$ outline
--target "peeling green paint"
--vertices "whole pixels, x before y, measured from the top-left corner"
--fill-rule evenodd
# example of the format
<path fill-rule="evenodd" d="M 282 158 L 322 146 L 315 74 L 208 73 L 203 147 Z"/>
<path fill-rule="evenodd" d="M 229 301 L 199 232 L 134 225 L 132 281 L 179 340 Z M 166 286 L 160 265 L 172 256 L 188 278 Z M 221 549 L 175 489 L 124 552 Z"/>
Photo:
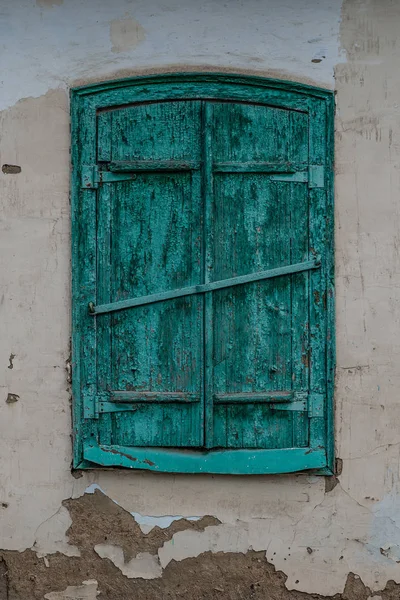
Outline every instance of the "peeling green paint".
<path fill-rule="evenodd" d="M 109 465 L 177 472 L 261 473 L 319 469 L 326 474 L 332 466 L 333 304 L 332 283 L 332 93 L 306 86 L 242 76 L 191 74 L 141 78 L 73 90 L 72 97 L 73 146 L 74 380 L 75 466 Z M 271 394 L 287 393 L 319 398 L 318 407 L 310 404 L 306 413 L 302 401 L 288 410 L 270 403 Z M 308 262 L 319 268 L 290 274 L 290 266 Z M 254 280 L 253 273 L 284 270 L 272 279 Z M 214 283 L 240 279 L 241 285 L 217 287 Z M 245 394 L 255 395 L 257 401 L 239 401 Z M 214 402 L 220 395 L 232 398 L 232 402 Z M 107 408 L 124 396 L 117 410 Z M 328 307 L 314 299 L 329 297 Z M 140 297 L 158 299 L 139 305 Z M 125 310 L 108 313 L 113 304 Z M 194 289 L 190 295 L 178 291 Z"/>

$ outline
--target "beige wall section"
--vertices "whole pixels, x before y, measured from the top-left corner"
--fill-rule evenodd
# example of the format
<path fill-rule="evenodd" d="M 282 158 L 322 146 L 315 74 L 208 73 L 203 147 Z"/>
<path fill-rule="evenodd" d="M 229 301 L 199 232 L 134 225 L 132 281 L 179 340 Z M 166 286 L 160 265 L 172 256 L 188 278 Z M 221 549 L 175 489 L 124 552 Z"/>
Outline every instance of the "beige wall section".
<path fill-rule="evenodd" d="M 74 82 L 109 78 L 150 69 L 174 69 L 180 65 L 187 69 L 204 65 L 209 67 L 269 71 L 278 75 L 333 86 L 333 71 L 339 57 L 339 33 L 341 0 L 201 0 L 112 0 L 83 1 L 79 0 L 17 0 L 11 3 L 1 2 L 0 36 L 2 44 L 0 90 L 0 110 L 13 105 L 22 97 L 40 97 L 52 88 L 61 87 L 66 90 Z"/>
<path fill-rule="evenodd" d="M 207 552 L 264 551 L 268 560 L 287 575 L 286 587 L 327 595 L 342 591 L 349 573 L 355 573 L 373 590 L 381 590 L 390 578 L 400 583 L 400 481 L 399 477 L 400 383 L 400 214 L 399 210 L 400 170 L 400 5 L 392 0 L 346 0 L 343 7 L 337 1 L 300 0 L 280 9 L 280 2 L 232 2 L 224 13 L 224 3 L 164 2 L 138 2 L 135 13 L 130 2 L 97 2 L 97 32 L 103 36 L 103 46 L 88 47 L 81 30 L 89 16 L 82 3 L 71 0 L 52 2 L 22 0 L 4 11 L 2 42 L 6 46 L 1 75 L 4 87 L 0 117 L 0 163 L 21 165 L 20 174 L 0 173 L 0 549 L 14 550 L 34 549 L 41 556 L 58 551 L 79 561 L 80 548 L 65 537 L 72 520 L 61 501 L 91 493 L 98 485 L 108 497 L 131 513 L 146 534 L 156 525 L 166 527 L 179 515 L 193 518 L 211 514 L 222 523 L 177 532 L 152 554 L 139 552 L 124 572 L 157 579 L 168 564 Z M 71 475 L 70 396 L 66 367 L 69 354 L 70 310 L 69 129 L 68 85 L 77 79 L 110 77 L 139 68 L 188 68 L 186 64 L 241 71 L 257 68 L 259 72 L 331 86 L 336 64 L 337 113 L 336 124 L 336 226 L 337 344 L 336 435 L 337 455 L 343 459 L 343 472 L 336 487 L 326 492 L 324 478 L 307 476 L 257 477 L 197 477 L 125 472 L 90 472 L 77 479 Z M 116 544 L 99 549 L 98 555 L 112 556 L 116 565 L 123 560 Z M 97 583 L 81 581 L 89 597 L 97 597 Z M 164 54 L 156 38 L 159 29 L 167 41 Z M 24 21 L 29 33 L 39 33 L 22 43 Z M 218 36 L 224 18 L 224 35 Z M 338 25 L 342 9 L 340 40 Z"/>

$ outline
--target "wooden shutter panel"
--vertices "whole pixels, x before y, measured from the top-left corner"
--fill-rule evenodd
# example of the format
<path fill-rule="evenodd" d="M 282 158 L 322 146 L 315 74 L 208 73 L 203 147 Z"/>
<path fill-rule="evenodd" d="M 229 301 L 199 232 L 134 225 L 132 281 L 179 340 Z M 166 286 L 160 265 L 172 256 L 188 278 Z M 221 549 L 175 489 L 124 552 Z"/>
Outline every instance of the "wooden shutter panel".
<path fill-rule="evenodd" d="M 99 165 L 103 169 L 98 202 L 98 288 L 97 303 L 101 305 L 159 293 L 201 283 L 201 203 L 199 161 L 200 143 L 200 104 L 196 102 L 170 102 L 138 106 L 107 112 L 100 115 L 98 147 Z M 100 421 L 100 443 L 130 446 L 201 446 L 203 438 L 201 362 L 202 358 L 202 298 L 191 296 L 98 315 L 98 357 L 99 389 L 105 399 L 99 401 Z"/>
<path fill-rule="evenodd" d="M 332 390 L 333 352 L 331 148 L 333 96 L 328 92 L 277 82 L 272 85 L 257 79 L 215 75 L 176 75 L 100 85 L 73 93 L 73 159 L 75 167 L 73 180 L 74 330 L 74 381 L 75 465 L 86 467 L 96 464 L 176 472 L 243 473 L 275 473 L 332 467 Z"/>
<path fill-rule="evenodd" d="M 309 272 L 305 271 L 214 292 L 208 315 L 209 338 L 208 425 L 207 446 L 233 448 L 287 448 L 308 446 L 308 415 L 301 400 L 308 397 L 309 385 Z M 262 106 L 215 102 L 210 109 L 212 136 L 213 191 L 210 241 L 212 245 L 210 265 L 213 279 L 217 280 L 309 261 L 308 202 L 308 183 L 278 177 L 273 171 L 288 171 L 291 164 L 299 171 L 308 169 L 308 114 Z"/>

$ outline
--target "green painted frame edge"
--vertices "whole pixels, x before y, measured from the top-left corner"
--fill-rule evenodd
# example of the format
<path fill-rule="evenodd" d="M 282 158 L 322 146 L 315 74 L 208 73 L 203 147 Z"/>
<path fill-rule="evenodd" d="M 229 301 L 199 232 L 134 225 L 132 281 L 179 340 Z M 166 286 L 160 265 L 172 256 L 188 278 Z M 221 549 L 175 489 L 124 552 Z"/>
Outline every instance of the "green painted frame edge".
<path fill-rule="evenodd" d="M 326 452 L 320 449 L 311 450 L 307 448 L 274 449 L 270 450 L 216 450 L 208 452 L 154 448 L 111 446 L 89 446 L 84 447 L 84 456 L 89 462 L 108 467 L 123 467 L 133 469 L 144 469 L 156 472 L 185 473 L 201 473 L 235 475 L 252 474 L 250 475 L 289 473 L 313 469 L 323 468 L 326 464 Z M 287 468 L 282 469 L 282 464 L 286 464 Z"/>
<path fill-rule="evenodd" d="M 326 255 L 329 275 L 327 285 L 327 330 L 328 330 L 326 366 L 327 380 L 326 451 L 325 463 L 308 467 L 314 474 L 327 475 L 334 474 L 335 453 L 334 432 L 334 388 L 335 366 L 335 313 L 334 290 L 334 214 L 333 210 L 334 192 L 333 184 L 334 166 L 334 112 L 335 108 L 334 91 L 291 81 L 271 79 L 258 76 L 229 73 L 201 72 L 180 72 L 163 74 L 131 77 L 126 79 L 118 79 L 74 88 L 70 90 L 71 108 L 71 139 L 79 139 L 80 119 L 80 111 L 86 98 L 95 96 L 114 89 L 129 88 L 146 84 L 181 83 L 195 82 L 200 84 L 211 83 L 232 84 L 240 86 L 253 86 L 257 88 L 274 89 L 320 99 L 325 101 L 327 130 L 326 134 L 326 187 L 327 217 L 329 221 L 330 243 Z M 80 390 L 80 370 L 78 349 L 80 345 L 79 335 L 75 327 L 77 321 L 76 304 L 73 300 L 72 313 L 73 332 L 72 337 L 72 351 L 73 377 L 72 381 L 73 409 L 73 461 L 72 465 L 74 469 L 86 469 L 100 466 L 98 462 L 89 461 L 83 457 L 83 443 L 84 435 L 82 423 L 82 400 Z M 79 170 L 72 165 L 79 165 L 79 144 L 71 144 L 71 205 L 72 227 L 72 293 L 73 299 L 79 290 L 79 269 L 73 267 L 80 264 L 74 233 L 74 224 L 79 208 L 79 193 L 80 187 Z M 296 472 L 305 468 L 285 470 L 281 468 L 277 472 Z M 108 466 L 128 466 L 113 464 Z M 140 467 L 148 469 L 149 465 Z M 272 472 L 264 470 L 263 473 Z"/>
<path fill-rule="evenodd" d="M 326 97 L 327 127 L 326 156 L 327 160 L 326 177 L 326 195 L 327 217 L 329 224 L 327 229 L 329 233 L 328 242 L 330 247 L 326 254 L 327 268 L 327 345 L 326 368 L 327 382 L 326 386 L 327 392 L 326 445 L 327 455 L 327 467 L 321 470 L 321 475 L 335 475 L 335 406 L 334 399 L 336 366 L 335 289 L 335 232 L 334 209 L 334 186 L 335 110 L 335 95 L 332 93 Z"/>
<path fill-rule="evenodd" d="M 237 73 L 230 73 L 191 71 L 181 71 L 183 72 L 164 73 L 149 75 L 141 75 L 95 83 L 71 88 L 70 92 L 72 96 L 88 96 L 98 94 L 105 91 L 138 85 L 157 83 L 185 83 L 189 82 L 208 83 L 213 83 L 217 82 L 226 83 L 231 83 L 239 85 L 251 85 L 256 87 L 280 89 L 287 92 L 295 92 L 309 96 L 324 98 L 333 97 L 335 92 L 329 89 L 288 80 L 268 78 L 256 75 L 249 75 Z"/>

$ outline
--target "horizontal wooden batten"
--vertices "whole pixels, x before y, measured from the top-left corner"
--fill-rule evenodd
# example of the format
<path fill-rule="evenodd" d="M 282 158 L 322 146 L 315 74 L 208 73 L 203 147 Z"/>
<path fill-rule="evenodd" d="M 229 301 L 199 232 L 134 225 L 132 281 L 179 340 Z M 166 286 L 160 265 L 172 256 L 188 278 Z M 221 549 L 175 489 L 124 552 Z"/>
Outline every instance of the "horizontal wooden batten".
<path fill-rule="evenodd" d="M 267 404 L 273 410 L 299 412 L 308 412 L 309 417 L 323 417 L 325 399 L 323 395 L 304 391 L 273 391 L 269 392 L 261 392 L 214 394 L 212 405 Z M 169 403 L 174 404 L 189 404 L 201 401 L 200 395 L 187 392 L 158 392 L 144 391 L 140 392 L 130 391 L 112 391 L 107 394 L 102 393 L 98 396 L 96 416 L 103 413 L 133 411 L 138 410 L 138 405 L 145 405 Z"/>
<path fill-rule="evenodd" d="M 114 173 L 141 172 L 166 171 L 189 171 L 198 170 L 200 167 L 200 161 L 161 160 L 139 160 L 135 161 L 115 161 L 107 164 L 107 170 Z"/>
<path fill-rule="evenodd" d="M 270 392 L 255 392 L 216 394 L 214 396 L 214 403 L 221 404 L 226 404 L 237 403 L 244 404 L 251 403 L 249 404 L 258 403 L 284 403 L 292 401 L 294 398 L 294 392 L 276 392 L 272 391 Z"/>
<path fill-rule="evenodd" d="M 200 402 L 200 395 L 188 393 L 189 392 L 163 392 L 141 391 L 111 391 L 110 393 L 109 402 L 116 403 L 159 403 L 172 402 L 185 403 Z"/>
<path fill-rule="evenodd" d="M 149 295 L 97 306 L 93 302 L 89 303 L 89 313 L 93 315 L 108 313 L 129 308 L 137 307 L 145 305 L 192 295 L 205 293 L 236 286 L 300 272 L 318 268 L 320 267 L 320 261 L 316 259 L 313 260 L 268 270 L 209 283 Z"/>
<path fill-rule="evenodd" d="M 200 161 L 156 160 L 152 161 L 124 161 L 105 163 L 101 165 L 86 165 L 82 166 L 81 187 L 87 189 L 96 189 L 100 184 L 115 183 L 122 181 L 131 181 L 136 179 L 139 174 L 160 174 L 168 172 L 173 173 L 198 171 L 204 164 Z M 312 188 L 324 188 L 324 167 L 320 165 L 297 165 L 289 163 L 278 163 L 256 162 L 247 163 L 233 162 L 217 162 L 210 167 L 215 174 L 243 174 L 250 173 L 268 175 L 271 181 L 306 183 Z"/>
<path fill-rule="evenodd" d="M 213 171 L 216 173 L 254 173 L 273 174 L 277 173 L 284 174 L 292 174 L 301 171 L 307 172 L 308 165 L 299 165 L 291 163 L 278 163 L 264 162 L 258 161 L 260 162 L 215 162 L 212 166 Z"/>
<path fill-rule="evenodd" d="M 291 391 L 272 391 L 270 392 L 258 392 L 215 394 L 212 403 L 222 405 L 261 404 L 267 404 L 273 410 L 300 412 L 306 412 L 309 410 L 308 391 L 301 391 L 297 392 Z"/>

